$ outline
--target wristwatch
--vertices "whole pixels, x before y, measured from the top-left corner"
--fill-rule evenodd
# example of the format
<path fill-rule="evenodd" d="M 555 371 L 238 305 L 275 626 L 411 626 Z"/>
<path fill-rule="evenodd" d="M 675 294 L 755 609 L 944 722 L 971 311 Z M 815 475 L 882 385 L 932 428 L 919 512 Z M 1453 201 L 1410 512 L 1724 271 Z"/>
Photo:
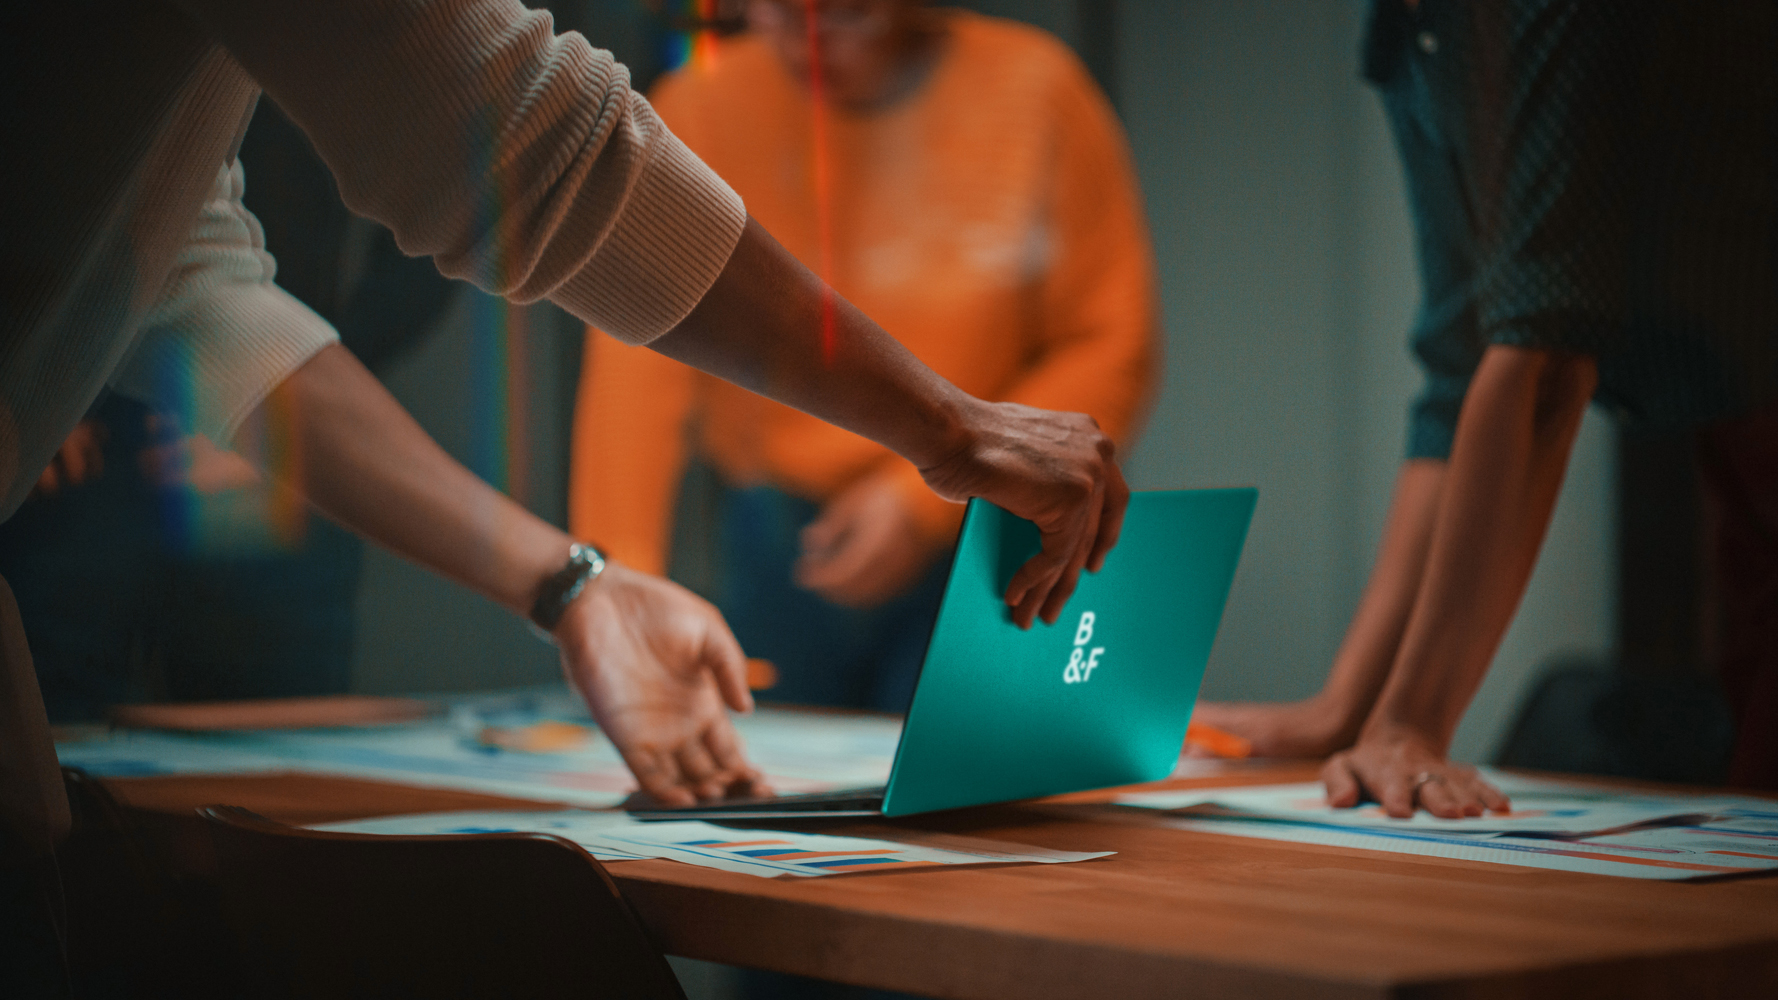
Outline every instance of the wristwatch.
<path fill-rule="evenodd" d="M 562 568 L 544 580 L 529 615 L 531 622 L 545 633 L 551 633 L 560 621 L 568 606 L 583 590 L 605 570 L 607 562 L 603 554 L 591 544 L 577 543 L 569 546 L 568 561 Z"/>

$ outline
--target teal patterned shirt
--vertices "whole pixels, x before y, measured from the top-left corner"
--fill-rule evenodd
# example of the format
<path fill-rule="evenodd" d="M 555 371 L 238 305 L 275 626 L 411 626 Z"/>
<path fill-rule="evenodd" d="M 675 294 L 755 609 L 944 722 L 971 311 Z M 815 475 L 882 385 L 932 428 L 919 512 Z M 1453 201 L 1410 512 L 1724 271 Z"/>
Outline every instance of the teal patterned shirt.
<path fill-rule="evenodd" d="M 1597 400 L 1633 430 L 1669 431 L 1740 413 L 1778 398 L 1778 5 L 1770 0 L 1488 0 L 1423 0 L 1412 11 L 1400 0 L 1375 0 L 1365 42 L 1364 73 L 1380 92 L 1404 167 L 1415 233 L 1423 298 L 1411 334 L 1427 383 L 1411 409 L 1408 457 L 1448 457 L 1466 388 L 1486 346 L 1506 344 L 1593 355 L 1600 366 Z"/>

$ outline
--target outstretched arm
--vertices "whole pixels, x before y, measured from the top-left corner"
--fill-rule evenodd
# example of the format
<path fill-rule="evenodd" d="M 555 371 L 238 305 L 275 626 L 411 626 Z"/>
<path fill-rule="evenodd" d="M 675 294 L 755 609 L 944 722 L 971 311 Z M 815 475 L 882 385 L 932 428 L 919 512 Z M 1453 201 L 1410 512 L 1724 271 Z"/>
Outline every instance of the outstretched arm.
<path fill-rule="evenodd" d="M 1596 362 L 1586 356 L 1497 344 L 1486 351 L 1463 405 L 1449 467 L 1437 505 L 1426 564 L 1392 669 L 1353 749 L 1331 758 L 1322 772 L 1332 805 L 1353 805 L 1366 789 L 1394 816 L 1411 816 L 1417 802 L 1435 815 L 1453 817 L 1506 806 L 1506 799 L 1467 768 L 1454 767 L 1444 759 L 1456 727 L 1481 681 L 1520 602 L 1548 525 L 1584 410 L 1597 382 Z"/>
<path fill-rule="evenodd" d="M 236 441 L 264 461 L 268 443 L 297 453 L 295 487 L 328 516 L 411 560 L 465 585 L 522 615 L 528 612 L 543 581 L 565 563 L 571 539 L 488 485 L 447 455 L 348 351 L 336 344 L 323 349 L 284 381 L 250 419 Z M 714 608 L 675 585 L 614 563 L 572 603 L 555 631 L 565 671 L 646 791 L 667 802 L 688 803 L 697 797 L 711 798 L 755 780 L 723 708 L 750 709 L 742 653 Z"/>
<path fill-rule="evenodd" d="M 857 309 L 835 295 L 831 332 L 824 327 L 824 285 L 751 219 L 716 284 L 681 324 L 649 345 L 657 351 L 877 441 L 911 461 L 934 490 L 950 500 L 981 496 L 1035 523 L 1043 534 L 1043 550 L 1013 576 L 1006 599 L 1021 627 L 1039 616 L 1053 623 L 1084 568 L 1097 568 L 1116 541 L 1128 497 L 1110 439 L 1090 417 L 978 400 L 937 375 Z"/>
<path fill-rule="evenodd" d="M 1375 566 L 1323 689 L 1311 698 L 1291 703 L 1202 703 L 1193 718 L 1251 741 L 1253 754 L 1268 757 L 1323 757 L 1352 746 L 1388 679 L 1421 584 L 1447 471 L 1447 462 L 1439 459 L 1411 459 L 1401 467 Z"/>

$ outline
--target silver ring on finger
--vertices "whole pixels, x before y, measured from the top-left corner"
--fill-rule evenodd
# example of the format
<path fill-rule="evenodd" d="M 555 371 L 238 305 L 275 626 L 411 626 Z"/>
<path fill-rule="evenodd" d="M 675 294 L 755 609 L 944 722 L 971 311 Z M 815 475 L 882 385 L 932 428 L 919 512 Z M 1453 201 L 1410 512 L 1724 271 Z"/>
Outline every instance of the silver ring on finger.
<path fill-rule="evenodd" d="M 1412 791 L 1417 794 L 1424 785 L 1434 782 L 1444 783 L 1447 779 L 1441 774 L 1430 771 L 1421 771 L 1415 777 L 1412 786 Z"/>

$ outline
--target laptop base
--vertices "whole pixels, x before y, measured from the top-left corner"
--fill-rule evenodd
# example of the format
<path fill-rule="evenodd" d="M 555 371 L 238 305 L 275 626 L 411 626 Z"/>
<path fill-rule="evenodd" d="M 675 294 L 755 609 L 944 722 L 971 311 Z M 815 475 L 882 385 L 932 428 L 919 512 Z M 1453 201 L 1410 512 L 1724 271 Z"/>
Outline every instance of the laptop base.
<path fill-rule="evenodd" d="M 886 787 L 872 787 L 773 797 L 731 799 L 682 807 L 665 807 L 638 799 L 624 808 L 633 818 L 646 821 L 793 819 L 864 817 L 881 817 Z"/>

